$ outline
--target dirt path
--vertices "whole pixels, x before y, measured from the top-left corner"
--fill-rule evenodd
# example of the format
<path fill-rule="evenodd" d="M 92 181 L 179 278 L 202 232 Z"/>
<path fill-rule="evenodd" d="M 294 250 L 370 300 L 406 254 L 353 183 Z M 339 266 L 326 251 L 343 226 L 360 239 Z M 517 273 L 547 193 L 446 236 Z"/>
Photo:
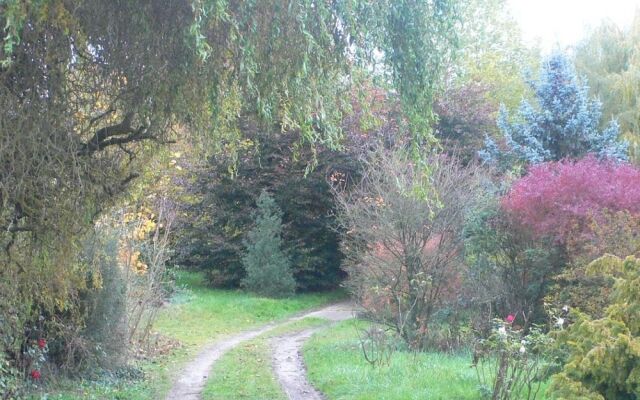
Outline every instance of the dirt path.
<path fill-rule="evenodd" d="M 214 363 L 229 350 L 241 343 L 255 338 L 274 329 L 287 323 L 310 317 L 324 318 L 331 321 L 338 321 L 349 318 L 353 315 L 353 306 L 348 303 L 340 303 L 325 307 L 319 310 L 293 317 L 279 323 L 274 323 L 266 325 L 260 328 L 240 333 L 212 344 L 201 351 L 194 360 L 187 364 L 167 395 L 166 400 L 198 400 L 206 383 L 210 371 Z M 303 368 L 301 376 L 305 376 Z"/>
<path fill-rule="evenodd" d="M 320 400 L 324 399 L 321 393 L 314 388 L 309 382 L 306 375 L 306 370 L 301 352 L 301 349 L 305 341 L 310 338 L 313 334 L 324 328 L 314 328 L 307 330 L 278 337 L 273 340 L 273 368 L 282 388 L 289 400 Z M 349 305 L 341 305 L 334 307 L 321 310 L 317 312 L 314 316 L 327 319 L 333 322 L 345 320 L 353 317 L 353 307 Z"/>
<path fill-rule="evenodd" d="M 295 334 L 277 338 L 274 340 L 273 367 L 276 375 L 284 392 L 289 400 L 322 400 L 323 396 L 309 382 L 306 376 L 306 370 L 301 353 L 301 349 L 305 341 L 311 337 L 319 329 L 309 329 Z"/>

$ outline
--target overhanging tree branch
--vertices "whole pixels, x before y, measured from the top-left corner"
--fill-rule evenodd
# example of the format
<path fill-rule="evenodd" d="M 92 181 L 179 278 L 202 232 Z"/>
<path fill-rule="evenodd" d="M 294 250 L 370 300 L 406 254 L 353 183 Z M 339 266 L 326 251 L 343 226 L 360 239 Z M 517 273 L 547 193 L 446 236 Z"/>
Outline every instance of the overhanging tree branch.
<path fill-rule="evenodd" d="M 82 145 L 78 153 L 80 155 L 90 155 L 107 147 L 116 145 L 120 145 L 128 143 L 137 142 L 148 139 L 157 140 L 155 135 L 148 131 L 148 127 L 143 125 L 137 128 L 132 127 L 133 113 L 127 113 L 122 122 L 118 124 L 105 127 L 98 130 L 90 140 Z"/>

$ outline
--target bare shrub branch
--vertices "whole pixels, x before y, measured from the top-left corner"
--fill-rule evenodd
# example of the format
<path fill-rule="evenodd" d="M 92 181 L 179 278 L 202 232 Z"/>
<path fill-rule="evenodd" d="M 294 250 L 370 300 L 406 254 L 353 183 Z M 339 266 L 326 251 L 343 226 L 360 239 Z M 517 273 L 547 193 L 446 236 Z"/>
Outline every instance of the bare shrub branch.
<path fill-rule="evenodd" d="M 340 209 L 340 222 L 344 231 L 343 250 L 347 258 L 348 285 L 360 304 L 373 321 L 392 327 L 412 348 L 420 348 L 424 346 L 433 314 L 445 303 L 456 296 L 462 280 L 462 243 L 461 232 L 465 216 L 477 197 L 479 169 L 475 167 L 462 167 L 456 159 L 443 156 L 429 156 L 426 168 L 413 162 L 404 152 L 379 149 L 362 159 L 364 165 L 362 180 L 351 190 L 347 191 L 338 187 L 333 187 Z"/>

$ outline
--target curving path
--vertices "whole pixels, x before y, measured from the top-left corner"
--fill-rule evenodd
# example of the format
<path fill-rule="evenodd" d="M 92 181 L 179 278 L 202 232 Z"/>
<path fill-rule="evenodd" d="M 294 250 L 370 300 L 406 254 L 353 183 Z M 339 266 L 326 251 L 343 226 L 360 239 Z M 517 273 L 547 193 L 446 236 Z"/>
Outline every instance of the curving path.
<path fill-rule="evenodd" d="M 194 360 L 187 364 L 167 395 L 166 400 L 199 400 L 211 369 L 215 362 L 228 351 L 243 342 L 253 339 L 282 325 L 309 317 L 323 318 L 335 322 L 353 317 L 353 305 L 349 303 L 338 303 L 321 309 L 290 318 L 279 323 L 268 324 L 260 328 L 240 333 L 212 344 L 200 352 Z M 280 345 L 276 346 L 275 353 L 284 358 L 281 362 L 274 358 L 274 368 L 284 390 L 291 399 L 322 399 L 321 395 L 313 389 L 306 379 L 306 375 L 299 351 L 304 340 L 312 335 L 318 329 L 312 329 L 295 334 L 282 336 L 277 339 Z M 302 384 L 301 389 L 309 391 L 301 398 L 292 387 L 298 384 L 298 382 Z M 284 380 L 281 374 L 281 370 L 288 376 L 293 379 Z M 310 397 L 312 389 L 319 397 Z"/>

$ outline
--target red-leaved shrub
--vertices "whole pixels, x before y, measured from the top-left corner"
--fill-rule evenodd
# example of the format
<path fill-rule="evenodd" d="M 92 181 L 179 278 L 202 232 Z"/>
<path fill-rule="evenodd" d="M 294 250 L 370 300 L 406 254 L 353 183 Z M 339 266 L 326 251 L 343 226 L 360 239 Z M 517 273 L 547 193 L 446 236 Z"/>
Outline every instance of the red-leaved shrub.
<path fill-rule="evenodd" d="M 605 217 L 607 213 L 624 211 L 633 216 L 640 215 L 640 170 L 626 163 L 599 160 L 594 157 L 588 157 L 578 161 L 549 162 L 536 165 L 531 168 L 527 175 L 515 182 L 510 191 L 502 200 L 502 208 L 510 213 L 524 225 L 530 227 L 536 235 L 550 236 L 565 244 L 569 235 L 575 235 L 577 231 L 588 230 L 593 221 Z"/>

